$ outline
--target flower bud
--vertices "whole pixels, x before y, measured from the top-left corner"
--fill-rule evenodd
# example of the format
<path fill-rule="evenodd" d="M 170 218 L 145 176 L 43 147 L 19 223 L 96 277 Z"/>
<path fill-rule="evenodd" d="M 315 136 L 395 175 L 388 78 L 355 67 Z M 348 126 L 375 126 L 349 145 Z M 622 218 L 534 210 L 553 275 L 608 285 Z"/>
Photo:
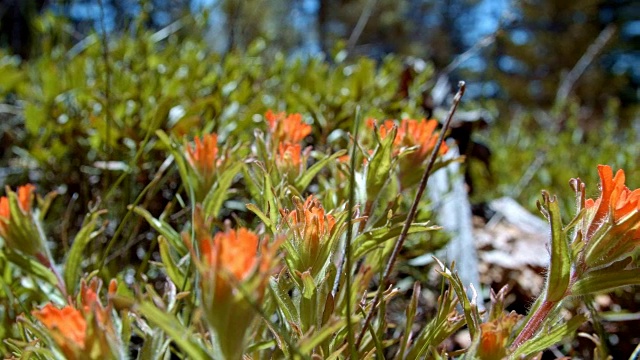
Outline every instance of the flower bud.
<path fill-rule="evenodd" d="M 80 295 L 81 301 L 75 306 L 69 305 L 59 308 L 50 303 L 46 304 L 42 309 L 33 311 L 33 315 L 43 326 L 67 359 L 118 359 L 123 357 L 126 351 L 115 329 L 111 313 L 112 307 L 110 301 L 105 308 L 100 301 L 98 295 L 101 282 L 95 278 L 88 286 L 83 280 L 81 287 Z M 110 286 L 110 292 L 115 291 L 114 287 Z"/>
<path fill-rule="evenodd" d="M 585 244 L 584 253 L 584 263 L 589 268 L 602 267 L 631 255 L 640 243 L 640 189 L 630 190 L 625 185 L 625 175 L 623 170 L 619 170 L 614 176 L 610 166 L 598 165 L 598 171 L 600 176 L 602 192 L 597 200 L 587 199 L 585 203 L 586 214 L 579 230 L 582 234 L 582 240 Z"/>
<path fill-rule="evenodd" d="M 321 268 L 325 265 L 331 253 L 334 237 L 332 236 L 336 221 L 332 215 L 326 214 L 324 209 L 317 198 L 312 195 L 303 202 L 295 196 L 293 200 L 295 207 L 292 211 L 282 211 L 286 222 L 291 232 L 289 238 L 289 243 L 297 255 L 298 261 L 294 265 L 295 269 L 301 273 L 310 269 L 313 275 L 317 274 Z"/>
<path fill-rule="evenodd" d="M 218 170 L 222 163 L 222 159 L 219 156 L 219 152 L 217 138 L 217 134 L 214 133 L 205 135 L 201 139 L 196 136 L 194 145 L 185 144 L 185 156 L 196 178 L 195 187 L 196 202 L 202 202 L 213 185 L 217 175 Z"/>
<path fill-rule="evenodd" d="M 229 229 L 211 236 L 208 231 L 209 227 L 202 217 L 200 209 L 196 211 L 195 233 L 200 252 L 199 258 L 191 251 L 201 274 L 201 288 L 202 304 L 207 321 L 213 330 L 215 346 L 224 359 L 238 359 L 242 357 L 247 332 L 257 313 L 254 308 L 263 298 L 273 262 L 277 245 L 268 246 L 265 241 L 260 248 L 258 235 L 245 228 Z"/>
<path fill-rule="evenodd" d="M 33 213 L 31 205 L 34 197 L 33 191 L 35 186 L 28 184 L 18 188 L 17 193 L 13 192 L 8 186 L 6 189 L 7 196 L 0 197 L 0 237 L 4 239 L 5 245 L 13 250 L 17 250 L 26 255 L 35 256 L 39 258 L 50 259 L 44 236 L 40 230 L 40 225 L 36 217 Z"/>
<path fill-rule="evenodd" d="M 298 113 L 290 114 L 288 115 L 283 112 L 277 114 L 272 112 L 270 109 L 265 114 L 271 136 L 273 146 L 283 143 L 291 143 L 293 144 L 301 142 L 304 138 L 310 134 L 312 129 L 310 125 L 305 123 L 302 119 L 302 115 Z"/>

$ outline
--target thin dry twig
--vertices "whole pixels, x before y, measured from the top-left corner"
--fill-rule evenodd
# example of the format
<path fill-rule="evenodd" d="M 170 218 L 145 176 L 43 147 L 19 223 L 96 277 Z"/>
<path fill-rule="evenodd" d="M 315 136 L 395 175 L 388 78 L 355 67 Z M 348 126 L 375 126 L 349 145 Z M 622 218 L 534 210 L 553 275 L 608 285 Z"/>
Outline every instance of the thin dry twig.
<path fill-rule="evenodd" d="M 427 183 L 436 160 L 446 133 L 449 127 L 454 114 L 466 88 L 464 80 L 458 83 L 459 89 L 455 96 L 447 117 L 442 128 L 436 145 L 432 151 L 415 197 L 400 235 L 397 239 L 390 257 L 386 265 L 381 282 L 379 286 L 384 287 L 388 281 L 400 251 L 406 239 L 410 227 L 417 213 L 419 203 L 426 188 Z M 371 309 L 367 316 L 355 343 L 356 350 L 358 349 L 376 311 L 376 308 L 380 300 L 380 292 L 377 292 L 372 302 Z"/>
<path fill-rule="evenodd" d="M 110 143 L 111 139 L 111 127 L 113 123 L 111 111 L 111 95 L 110 91 L 111 75 L 111 69 L 109 59 L 109 53 L 108 40 L 105 22 L 105 14 L 103 0 L 98 0 L 98 4 L 100 9 L 100 20 L 102 48 L 102 55 L 105 67 L 105 89 L 104 87 L 105 105 L 106 131 L 105 140 L 105 149 L 109 154 L 111 151 L 111 147 Z"/>
<path fill-rule="evenodd" d="M 564 104 L 575 84 L 595 58 L 612 38 L 616 31 L 616 25 L 610 24 L 600 33 L 594 42 L 590 45 L 586 51 L 567 75 L 565 76 L 558 89 L 555 100 L 556 104 Z"/>
<path fill-rule="evenodd" d="M 347 52 L 351 53 L 355 46 L 371 16 L 375 7 L 377 0 L 369 0 L 365 5 L 365 7 L 360 15 L 357 23 L 348 40 L 347 45 Z"/>

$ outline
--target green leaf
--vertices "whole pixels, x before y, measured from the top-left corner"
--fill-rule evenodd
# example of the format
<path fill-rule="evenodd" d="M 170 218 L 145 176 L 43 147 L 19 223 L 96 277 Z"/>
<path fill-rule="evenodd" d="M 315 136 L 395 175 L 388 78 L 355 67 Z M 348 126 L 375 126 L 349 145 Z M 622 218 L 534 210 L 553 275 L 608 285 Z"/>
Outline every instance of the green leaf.
<path fill-rule="evenodd" d="M 277 200 L 274 194 L 271 181 L 269 174 L 265 171 L 264 177 L 263 196 L 263 209 L 266 209 L 269 215 L 269 217 L 272 223 L 276 223 L 278 219 L 278 209 Z"/>
<path fill-rule="evenodd" d="M 250 172 L 247 166 L 242 168 L 243 174 L 243 178 L 245 183 L 246 189 L 250 195 L 250 199 L 261 199 L 261 191 L 258 184 L 260 181 L 251 175 L 255 173 Z"/>
<path fill-rule="evenodd" d="M 213 357 L 206 352 L 200 344 L 192 340 L 191 331 L 183 326 L 176 317 L 165 312 L 156 307 L 151 301 L 144 301 L 139 306 L 138 310 L 149 322 L 154 324 L 163 330 L 191 359 L 202 360 L 210 359 Z"/>
<path fill-rule="evenodd" d="M 83 226 L 77 234 L 69 251 L 64 268 L 64 278 L 68 295 L 69 294 L 75 294 L 81 271 L 81 263 L 83 259 L 83 252 L 86 246 L 102 232 L 101 230 L 95 231 L 96 224 L 99 216 L 106 211 L 98 211 L 88 214 L 83 223 Z"/>
<path fill-rule="evenodd" d="M 266 340 L 255 343 L 248 346 L 247 345 L 246 353 L 249 353 L 261 351 L 267 351 L 272 348 L 276 346 L 277 344 L 276 340 L 270 339 L 271 340 Z"/>
<path fill-rule="evenodd" d="M 223 171 L 218 178 L 215 185 L 210 189 L 203 202 L 203 208 L 205 217 L 212 217 L 216 218 L 224 202 L 227 198 L 229 189 L 235 177 L 243 166 L 243 162 L 237 162 L 232 165 Z"/>
<path fill-rule="evenodd" d="M 167 239 L 174 249 L 178 252 L 179 256 L 183 256 L 187 253 L 187 249 L 181 238 L 180 234 L 175 230 L 170 225 L 165 222 L 154 217 L 145 209 L 136 205 L 132 210 L 137 214 L 141 216 L 146 219 L 149 224 L 161 235 L 166 239 Z"/>
<path fill-rule="evenodd" d="M 609 292 L 620 287 L 634 285 L 640 285 L 640 269 L 637 268 L 624 270 L 604 268 L 606 269 L 589 272 L 581 277 L 571 288 L 571 294 L 577 296 L 592 294 Z"/>
<path fill-rule="evenodd" d="M 404 333 L 400 341 L 400 349 L 396 357 L 398 359 L 404 359 L 404 355 L 407 348 L 408 343 L 411 336 L 412 330 L 413 325 L 417 311 L 418 301 L 420 296 L 421 290 L 420 282 L 416 281 L 413 287 L 413 291 L 411 299 L 409 305 L 406 310 L 406 319 Z"/>
<path fill-rule="evenodd" d="M 340 150 L 332 155 L 325 158 L 317 162 L 308 169 L 301 174 L 295 181 L 295 186 L 299 191 L 304 191 L 311 182 L 317 173 L 323 169 L 329 163 L 342 155 L 346 154 L 347 150 Z"/>
<path fill-rule="evenodd" d="M 44 280 L 50 284 L 55 286 L 59 283 L 54 273 L 48 268 L 43 265 L 34 258 L 25 256 L 17 251 L 13 251 L 6 247 L 3 251 L 4 251 L 8 260 L 18 266 L 27 273 L 34 276 Z"/>
<path fill-rule="evenodd" d="M 587 319 L 586 315 L 580 314 L 567 321 L 567 323 L 555 325 L 548 331 L 541 331 L 538 336 L 524 343 L 516 349 L 514 353 L 509 356 L 510 359 L 516 359 L 545 350 L 557 343 L 567 336 L 573 335 L 577 330 Z"/>
<path fill-rule="evenodd" d="M 366 183 L 367 199 L 372 201 L 381 189 L 389 177 L 393 163 L 392 159 L 393 147 L 393 143 L 397 133 L 397 126 L 393 126 L 395 127 L 388 133 L 377 148 L 372 158 L 367 167 Z"/>
<path fill-rule="evenodd" d="M 166 238 L 161 235 L 158 238 L 158 242 L 161 258 L 166 270 L 167 274 L 173 282 L 177 287 L 181 287 L 185 285 L 185 277 L 183 273 L 173 260 L 173 258 L 171 255 L 171 251 Z M 187 291 L 189 287 L 189 283 L 186 283 L 187 289 L 181 289 L 181 291 Z"/>
<path fill-rule="evenodd" d="M 393 226 L 376 228 L 361 234 L 354 239 L 353 244 L 353 257 L 356 259 L 363 256 L 384 242 L 397 238 L 401 233 L 403 225 L 401 223 Z M 408 234 L 437 230 L 441 228 L 438 226 L 428 226 L 427 223 L 413 223 L 409 229 Z"/>
<path fill-rule="evenodd" d="M 274 233 L 276 232 L 276 228 L 275 228 L 274 224 L 268 216 L 258 208 L 255 204 L 249 203 L 245 205 L 247 209 L 251 211 L 257 215 L 263 222 L 267 228 L 268 228 Z"/>
<path fill-rule="evenodd" d="M 570 280 L 571 266 L 570 252 L 566 234 L 563 229 L 560 211 L 556 196 L 551 197 L 545 190 L 542 194 L 543 200 L 542 204 L 538 203 L 549 222 L 551 227 L 551 257 L 547 281 L 546 300 L 552 302 L 556 302 L 562 299 L 565 295 Z"/>
<path fill-rule="evenodd" d="M 300 343 L 300 352 L 304 354 L 309 354 L 313 349 L 319 345 L 328 338 L 335 335 L 338 331 L 345 327 L 346 323 L 346 319 L 341 319 L 337 320 L 331 321 L 328 324 L 319 330 L 313 333 L 313 336 L 308 337 Z M 353 321 L 358 321 L 358 319 Z"/>
<path fill-rule="evenodd" d="M 282 313 L 285 317 L 286 323 L 290 323 L 299 324 L 299 317 L 296 308 L 288 294 L 288 288 L 283 282 L 283 277 L 279 277 L 277 280 L 275 277 L 271 277 L 269 280 L 270 289 L 276 300 L 278 304 L 278 308 Z"/>
<path fill-rule="evenodd" d="M 166 145 L 172 155 L 175 162 L 178 168 L 180 176 L 189 195 L 192 196 L 194 188 L 190 174 L 188 165 L 184 158 L 184 154 L 180 145 L 161 130 L 157 130 L 156 134 L 161 141 Z"/>
<path fill-rule="evenodd" d="M 300 278 L 302 279 L 302 294 L 305 299 L 311 299 L 316 293 L 316 286 L 314 280 L 309 271 L 305 271 L 304 273 L 300 274 Z"/>
<path fill-rule="evenodd" d="M 478 328 L 480 324 L 480 318 L 477 306 L 469 300 L 469 298 L 462 282 L 458 274 L 445 267 L 441 260 L 435 259 L 441 268 L 440 274 L 448 280 L 453 288 L 459 301 L 462 306 L 466 321 L 466 323 L 471 337 L 473 340 L 478 332 Z"/>

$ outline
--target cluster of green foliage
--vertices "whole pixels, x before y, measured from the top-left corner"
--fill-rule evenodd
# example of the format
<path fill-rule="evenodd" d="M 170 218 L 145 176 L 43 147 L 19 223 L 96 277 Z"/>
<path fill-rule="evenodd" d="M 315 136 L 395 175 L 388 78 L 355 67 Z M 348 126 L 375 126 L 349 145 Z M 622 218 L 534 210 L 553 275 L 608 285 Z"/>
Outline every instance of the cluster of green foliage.
<path fill-rule="evenodd" d="M 396 96 L 403 64 L 399 58 L 390 58 L 380 65 L 366 58 L 353 63 L 344 62 L 344 54 L 337 51 L 331 64 L 321 59 L 287 59 L 284 55 L 262 56 L 267 44 L 258 41 L 245 53 L 232 53 L 222 56 L 210 51 L 203 36 L 173 36 L 160 40 L 151 32 L 140 29 L 136 35 L 109 39 L 107 56 L 102 39 L 95 33 L 74 46 L 57 43 L 36 60 L 20 63 L 5 55 L 1 74 L 3 78 L 2 96 L 17 99 L 16 104 L 24 110 L 7 122 L 7 131 L 14 140 L 14 147 L 7 149 L 5 159 L 21 157 L 22 176 L 14 175 L 9 183 L 15 184 L 36 179 L 41 188 L 56 190 L 64 195 L 56 210 L 64 213 L 68 203 L 75 204 L 68 217 L 76 222 L 86 210 L 86 205 L 99 199 L 116 212 L 111 214 L 115 226 L 158 169 L 164 160 L 164 154 L 158 147 L 154 132 L 161 129 L 178 137 L 216 131 L 222 140 L 232 135 L 234 141 L 243 142 L 253 139 L 253 129 L 259 126 L 254 116 L 270 109 L 309 114 L 313 119 L 315 142 L 343 148 L 347 143 L 339 133 L 351 128 L 356 107 L 360 106 L 368 117 L 422 117 L 420 90 L 417 84 L 408 99 Z M 175 182 L 170 176 L 160 185 L 151 187 L 143 201 L 153 202 L 157 193 L 168 201 L 173 198 Z M 42 37 L 44 43 L 53 42 L 54 34 L 65 33 L 52 24 L 51 35 Z M 426 69 L 414 84 L 425 83 L 432 74 L 432 69 Z M 57 238 L 67 236 L 62 233 L 75 227 L 56 228 Z M 137 232 L 133 227 L 127 236 L 128 240 L 135 238 Z M 160 209 L 165 205 L 156 203 L 146 205 Z M 163 193 L 163 188 L 170 188 L 169 193 Z"/>
<path fill-rule="evenodd" d="M 429 224 L 428 200 L 420 200 L 416 219 L 406 220 L 418 187 L 419 171 L 427 162 L 411 163 L 420 149 L 410 146 L 398 149 L 395 140 L 398 128 L 391 125 L 353 130 L 364 118 L 422 118 L 422 93 L 432 85 L 433 67 L 418 73 L 406 96 L 398 95 L 403 64 L 399 58 L 389 57 L 380 63 L 364 58 L 348 62 L 339 49 L 328 59 L 293 59 L 265 53 L 266 43 L 257 40 L 246 52 L 233 52 L 221 56 L 210 51 L 201 37 L 175 34 L 166 37 L 139 28 L 134 35 L 105 39 L 93 34 L 74 46 L 53 40 L 60 34 L 55 18 L 49 17 L 43 42 L 49 51 L 25 63 L 3 54 L 0 61 L 1 95 L 15 112 L 2 126 L 9 143 L 1 160 L 11 169 L 8 184 L 35 182 L 40 194 L 55 190 L 59 195 L 40 198 L 36 207 L 27 209 L 21 191 L 7 193 L 11 219 L 0 219 L 4 230 L 0 263 L 0 319 L 1 351 L 25 356 L 62 357 L 79 351 L 59 345 L 70 342 L 46 322 L 46 302 L 94 311 L 86 320 L 89 355 L 121 357 L 130 352 L 143 359 L 163 358 L 173 353 L 181 357 L 267 358 L 320 356 L 329 358 L 384 357 L 410 358 L 463 354 L 488 359 L 522 355 L 532 357 L 575 331 L 587 318 L 581 314 L 564 323 L 561 311 L 566 300 L 635 283 L 636 268 L 616 253 L 606 264 L 592 259 L 601 250 L 572 238 L 574 226 L 590 237 L 581 219 L 602 220 L 584 210 L 563 224 L 556 199 L 545 196 L 541 207 L 552 226 L 552 258 L 547 287 L 525 321 L 504 311 L 506 291 L 493 294 L 489 315 L 483 318 L 471 290 L 466 289 L 450 266 L 437 262 L 443 281 L 436 312 L 418 331 L 413 328 L 422 293 L 420 282 L 415 282 L 404 323 L 394 323 L 384 316 L 386 306 L 400 291 L 386 288 L 385 268 L 399 261 L 391 255 L 404 226 L 412 238 L 406 244 L 430 253 L 445 243 Z M 522 168 L 535 160 L 535 144 L 547 156 L 519 196 L 530 196 L 546 185 L 565 184 L 570 177 L 591 173 L 597 159 L 625 163 L 634 157 L 633 150 L 616 149 L 617 135 L 603 140 L 582 133 L 569 106 L 567 127 L 551 140 L 547 131 L 527 138 L 521 130 L 493 149 L 498 192 L 528 171 Z M 228 232 L 230 227 L 255 229 L 266 243 L 283 245 L 279 257 L 268 258 L 272 247 L 262 247 L 260 266 L 244 279 L 234 279 L 219 271 L 201 253 L 208 243 L 201 239 Z M 281 129 L 266 122 L 268 109 L 302 113 L 312 132 L 301 142 L 313 149 L 288 153 Z M 191 139 L 203 139 L 217 133 L 216 175 L 203 174 L 195 164 Z M 465 326 L 472 340 L 471 347 L 454 353 L 442 344 Z M 308 211 L 312 213 L 305 224 L 323 221 L 314 231 L 297 233 L 295 225 Z M 117 279 L 106 293 L 100 293 L 99 279 Z M 224 282 L 234 290 L 223 300 L 218 291 Z M 575 155 L 576 170 L 559 162 Z M 141 349 L 130 349 L 133 337 L 143 339 Z M 302 202 L 312 192 L 321 202 Z M 604 152 L 574 151 L 592 146 Z M 611 241 L 604 229 L 597 241 Z M 606 348 L 598 346 L 597 354 L 605 358 Z M 349 150 L 350 161 L 337 160 Z M 364 320 L 378 309 L 371 323 Z M 441 158 L 435 167 L 447 165 Z M 298 210 L 295 222 L 289 215 Z"/>

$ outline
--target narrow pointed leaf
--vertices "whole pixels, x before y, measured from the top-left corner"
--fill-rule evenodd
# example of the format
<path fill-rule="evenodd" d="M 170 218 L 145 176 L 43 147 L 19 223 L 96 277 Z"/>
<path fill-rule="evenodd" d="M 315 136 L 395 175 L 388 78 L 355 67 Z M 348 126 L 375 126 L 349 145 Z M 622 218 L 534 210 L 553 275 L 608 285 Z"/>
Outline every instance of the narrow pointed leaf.
<path fill-rule="evenodd" d="M 145 301 L 140 304 L 139 311 L 149 322 L 154 324 L 163 330 L 186 354 L 189 358 L 199 360 L 211 359 L 211 355 L 204 350 L 201 345 L 192 340 L 194 336 L 190 336 L 190 331 L 182 325 L 176 317 L 165 312 L 156 307 L 151 301 Z"/>
<path fill-rule="evenodd" d="M 313 336 L 306 338 L 300 345 L 300 352 L 304 354 L 309 354 L 315 347 L 319 345 L 328 338 L 334 335 L 347 324 L 345 319 L 341 319 L 331 322 L 324 327 L 314 333 Z"/>
<path fill-rule="evenodd" d="M 247 209 L 251 211 L 257 215 L 263 222 L 267 228 L 268 228 L 274 233 L 276 232 L 275 225 L 274 227 L 273 223 L 269 217 L 263 212 L 254 204 L 250 203 L 249 203 L 245 205 Z"/>
<path fill-rule="evenodd" d="M 217 217 L 224 202 L 228 196 L 228 191 L 235 177 L 243 166 L 243 162 L 236 162 L 228 168 L 219 176 L 216 183 L 208 193 L 204 200 L 203 206 L 206 217 Z"/>
<path fill-rule="evenodd" d="M 383 243 L 396 238 L 400 235 L 403 225 L 399 224 L 389 227 L 382 227 L 373 229 L 357 236 L 353 242 L 353 257 L 356 259 L 363 256 Z M 440 226 L 427 225 L 427 223 L 415 223 L 410 226 L 408 233 L 409 234 L 431 231 L 440 229 Z"/>
<path fill-rule="evenodd" d="M 549 331 L 543 331 L 536 337 L 526 342 L 516 349 L 516 351 L 508 358 L 513 359 L 518 359 L 524 356 L 536 353 L 547 349 L 560 341 L 565 337 L 573 335 L 577 330 L 587 319 L 585 315 L 580 314 L 574 317 L 565 323 L 556 325 Z"/>
<path fill-rule="evenodd" d="M 80 280 L 81 264 L 83 257 L 83 252 L 86 247 L 101 231 L 95 231 L 96 223 L 101 213 L 102 212 L 93 212 L 87 216 L 81 229 L 76 235 L 65 262 L 64 271 L 64 276 L 67 292 L 70 294 L 75 294 L 76 286 Z"/>
<path fill-rule="evenodd" d="M 406 311 L 406 321 L 405 326 L 404 333 L 400 341 L 400 350 L 395 358 L 400 360 L 404 359 L 404 355 L 410 340 L 413 325 L 415 317 L 417 311 L 418 301 L 421 290 L 420 283 L 415 281 L 411 299 Z"/>
<path fill-rule="evenodd" d="M 367 195 L 367 200 L 373 200 L 378 193 L 382 188 L 384 184 L 387 180 L 392 167 L 392 158 L 393 144 L 397 131 L 397 127 L 394 127 L 380 143 L 367 167 L 366 183 Z"/>
<path fill-rule="evenodd" d="M 571 287 L 571 295 L 580 296 L 590 294 L 602 293 L 609 292 L 620 287 L 632 285 L 640 285 L 640 269 L 636 268 L 634 269 L 623 270 L 613 269 L 614 270 L 608 269 L 587 273 Z"/>
<path fill-rule="evenodd" d="M 272 276 L 269 283 L 271 291 L 279 305 L 278 308 L 284 315 L 287 321 L 293 323 L 298 323 L 299 321 L 298 313 L 290 297 L 287 292 L 287 289 L 283 289 L 281 282 L 281 278 L 277 280 Z"/>
<path fill-rule="evenodd" d="M 341 156 L 346 154 L 346 150 L 341 150 L 317 162 L 312 166 L 300 175 L 295 181 L 295 186 L 298 190 L 303 191 L 311 182 L 317 173 L 328 164 L 332 161 Z"/>
<path fill-rule="evenodd" d="M 301 277 L 303 285 L 302 293 L 304 298 L 307 299 L 311 299 L 316 293 L 316 286 L 314 280 L 309 271 L 305 271 L 305 272 L 301 274 Z"/>
<path fill-rule="evenodd" d="M 543 193 L 543 206 L 548 213 L 548 219 L 551 229 L 551 257 L 548 277 L 547 281 L 546 300 L 553 302 L 561 300 L 565 295 L 570 279 L 571 264 L 570 257 L 570 252 L 566 234 L 563 230 L 562 222 L 559 205 L 555 196 L 551 197 L 546 193 Z"/>
<path fill-rule="evenodd" d="M 162 261 L 165 267 L 167 274 L 171 280 L 176 286 L 181 287 L 185 284 L 185 279 L 183 273 L 173 260 L 168 242 L 163 236 L 159 236 L 158 241 L 159 249 Z M 187 289 L 181 289 L 181 291 L 187 291 Z"/>
<path fill-rule="evenodd" d="M 278 208 L 275 195 L 273 191 L 271 180 L 269 174 L 265 172 L 264 176 L 263 199 L 263 209 L 267 210 L 269 218 L 272 223 L 276 223 L 278 218 Z"/>
<path fill-rule="evenodd" d="M 18 266 L 27 273 L 34 276 L 44 280 L 50 284 L 55 285 L 59 283 L 54 273 L 49 269 L 32 257 L 27 257 L 16 251 L 12 251 L 9 249 L 4 249 L 7 259 L 14 264 Z"/>
<path fill-rule="evenodd" d="M 172 245 L 181 257 L 187 253 L 187 249 L 183 242 L 179 233 L 175 230 L 170 225 L 165 222 L 154 217 L 145 209 L 141 207 L 137 206 L 133 208 L 134 212 L 139 215 L 146 219 L 149 224 Z"/>

